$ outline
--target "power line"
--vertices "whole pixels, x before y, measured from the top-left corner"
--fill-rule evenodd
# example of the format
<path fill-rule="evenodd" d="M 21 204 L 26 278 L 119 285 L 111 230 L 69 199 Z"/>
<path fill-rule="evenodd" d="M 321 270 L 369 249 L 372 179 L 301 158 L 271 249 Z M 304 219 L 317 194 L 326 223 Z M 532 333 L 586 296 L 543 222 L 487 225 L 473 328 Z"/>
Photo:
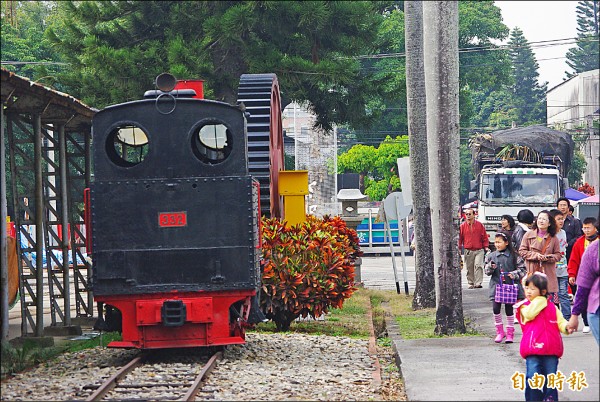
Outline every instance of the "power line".
<path fill-rule="evenodd" d="M 34 61 L 1 61 L 0 64 L 3 65 L 13 65 L 17 66 L 22 65 L 70 65 L 70 63 L 59 62 L 41 61 L 36 62 Z"/>
<path fill-rule="evenodd" d="M 345 136 L 363 136 L 361 137 L 370 136 L 372 137 L 385 135 L 404 136 L 409 136 L 408 132 L 402 132 L 395 130 L 356 130 L 343 134 Z M 472 126 L 467 127 L 460 127 L 461 131 L 469 130 L 492 131 L 511 129 L 511 126 L 488 127 Z M 562 121 L 560 123 L 568 123 L 582 120 L 582 118 L 574 118 Z M 563 131 L 569 135 L 577 135 L 572 131 L 579 131 L 576 129 L 568 129 L 567 131 L 561 130 L 557 131 Z M 535 125 L 554 126 L 559 123 L 539 123 Z M 583 128 L 580 130 L 588 130 L 587 128 Z M 463 139 L 471 137 L 460 137 Z M 392 142 L 397 139 L 392 138 Z M 401 141 L 405 141 L 407 139 L 401 139 Z"/>
<path fill-rule="evenodd" d="M 568 56 L 555 57 L 551 58 L 537 59 L 536 62 L 553 60 L 571 58 L 583 58 L 600 54 L 600 53 L 586 53 L 588 54 L 566 57 Z M 488 63 L 466 64 L 462 64 L 459 66 L 461 69 L 468 68 L 480 67 L 485 66 L 492 66 L 505 64 L 500 62 L 495 63 Z M 361 67 L 361 70 L 369 70 L 379 72 L 401 72 L 404 70 L 396 69 L 383 69 L 378 66 L 370 66 L 366 67 Z M 517 64 L 524 64 L 526 61 L 518 61 L 512 62 L 507 59 L 506 63 Z"/>
<path fill-rule="evenodd" d="M 332 76 L 336 75 L 336 73 L 322 72 L 310 72 L 294 70 L 274 69 L 278 72 L 285 74 L 313 75 Z M 405 70 L 397 69 L 386 69 L 379 66 L 361 66 L 360 71 L 367 71 L 385 73 L 393 73 L 402 72 Z M 600 53 L 588 53 L 588 54 L 572 56 L 569 57 L 565 56 L 540 59 L 536 60 L 536 62 L 553 60 L 571 58 L 582 58 L 592 56 L 599 55 Z M 459 69 L 466 69 L 487 66 L 503 65 L 505 63 L 498 62 L 496 63 L 488 63 L 466 64 L 461 64 Z M 512 62 L 508 59 L 506 63 L 519 64 L 523 64 L 526 62 Z"/>
<path fill-rule="evenodd" d="M 591 36 L 580 38 L 566 38 L 560 39 L 531 42 L 521 46 L 505 45 L 477 46 L 473 47 L 461 48 L 457 51 L 460 53 L 467 53 L 487 51 L 512 50 L 526 48 L 529 44 L 529 48 L 536 49 L 557 46 L 561 46 L 573 44 L 577 44 L 583 42 L 591 42 L 598 41 L 598 38 Z M 345 57 L 343 58 L 360 59 L 374 59 L 387 58 L 406 57 L 406 52 L 398 52 L 396 53 L 385 53 L 370 55 L 364 55 L 349 57 Z M 563 41 L 571 41 L 573 42 L 557 43 L 550 43 L 553 42 L 560 42 Z"/>
<path fill-rule="evenodd" d="M 392 139 L 387 141 L 374 139 L 357 139 L 355 140 L 338 140 L 338 146 L 364 145 L 367 146 L 379 146 L 383 144 L 402 144 L 407 143 L 410 139 Z M 574 143 L 583 143 L 591 141 L 600 141 L 600 138 L 593 138 L 588 138 L 581 139 L 577 138 L 573 138 Z M 472 137 L 459 137 L 460 142 L 465 143 L 472 139 Z M 498 131 L 502 129 L 496 129 L 491 131 Z"/>
<path fill-rule="evenodd" d="M 563 107 L 568 109 L 576 107 L 599 107 L 600 105 L 600 104 L 574 104 L 572 105 L 547 105 L 545 106 L 546 108 L 551 107 Z M 407 110 L 407 107 L 398 107 L 394 108 L 385 108 L 380 110 L 383 110 L 387 111 L 398 110 Z M 512 106 L 511 109 L 527 109 L 533 107 L 531 106 Z"/>

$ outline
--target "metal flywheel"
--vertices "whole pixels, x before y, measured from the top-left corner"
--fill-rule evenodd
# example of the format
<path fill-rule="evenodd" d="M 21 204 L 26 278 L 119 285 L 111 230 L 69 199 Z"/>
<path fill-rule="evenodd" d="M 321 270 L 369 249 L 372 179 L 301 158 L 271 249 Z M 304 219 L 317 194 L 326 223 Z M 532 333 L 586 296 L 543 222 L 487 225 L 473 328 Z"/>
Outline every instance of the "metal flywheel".
<path fill-rule="evenodd" d="M 260 192 L 261 214 L 267 216 L 281 218 L 283 211 L 283 203 L 279 193 L 278 185 L 279 179 L 279 171 L 284 169 L 284 149 L 281 116 L 281 105 L 278 81 L 276 74 L 242 74 L 238 89 L 238 102 L 244 104 L 249 116 L 247 120 L 247 136 L 249 167 L 250 174 L 260 182 Z"/>

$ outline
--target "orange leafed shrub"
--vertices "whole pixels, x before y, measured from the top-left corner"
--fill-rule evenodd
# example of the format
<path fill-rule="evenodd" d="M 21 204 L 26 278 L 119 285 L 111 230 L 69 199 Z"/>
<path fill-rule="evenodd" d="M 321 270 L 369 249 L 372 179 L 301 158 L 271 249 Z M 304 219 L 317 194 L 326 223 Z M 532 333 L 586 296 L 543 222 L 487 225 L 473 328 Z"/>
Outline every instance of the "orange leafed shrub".
<path fill-rule="evenodd" d="M 344 221 L 338 217 L 331 218 L 327 216 L 321 219 L 309 215 L 306 222 L 292 227 L 287 227 L 277 219 L 262 219 L 262 269 L 263 267 L 261 306 L 267 317 L 275 322 L 278 331 L 287 331 L 292 321 L 300 316 L 305 317 L 310 314 L 314 319 L 332 308 L 341 308 L 345 299 L 349 298 L 356 289 L 354 285 L 354 260 L 362 254 L 359 247 L 356 231 L 347 227 Z"/>

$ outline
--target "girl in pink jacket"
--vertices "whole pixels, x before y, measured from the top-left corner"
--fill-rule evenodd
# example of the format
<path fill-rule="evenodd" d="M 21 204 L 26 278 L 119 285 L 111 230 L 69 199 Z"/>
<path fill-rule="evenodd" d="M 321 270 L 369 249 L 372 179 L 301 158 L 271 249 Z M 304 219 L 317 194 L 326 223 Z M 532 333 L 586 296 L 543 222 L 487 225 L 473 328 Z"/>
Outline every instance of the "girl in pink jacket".
<path fill-rule="evenodd" d="M 558 401 L 558 392 L 556 388 L 548 388 L 548 375 L 556 375 L 558 366 L 558 359 L 563 355 L 563 345 L 561 332 L 568 335 L 573 332 L 567 326 L 567 322 L 558 308 L 547 298 L 548 288 L 548 280 L 546 275 L 540 272 L 536 272 L 525 280 L 525 293 L 526 299 L 514 305 L 517 310 L 517 317 L 522 329 L 522 336 L 520 346 L 520 355 L 526 359 L 526 381 L 525 397 L 526 401 Z M 544 377 L 543 389 L 532 388 L 529 382 L 536 375 Z"/>

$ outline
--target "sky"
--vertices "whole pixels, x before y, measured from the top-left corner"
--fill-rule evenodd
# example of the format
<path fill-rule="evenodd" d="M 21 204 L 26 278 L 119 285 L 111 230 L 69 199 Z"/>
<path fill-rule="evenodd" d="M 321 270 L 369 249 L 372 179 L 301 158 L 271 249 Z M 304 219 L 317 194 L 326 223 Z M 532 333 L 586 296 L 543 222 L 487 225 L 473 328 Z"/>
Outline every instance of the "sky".
<path fill-rule="evenodd" d="M 572 71 L 567 65 L 565 56 L 570 47 L 574 47 L 573 41 L 569 44 L 547 44 L 547 47 L 537 48 L 535 42 L 571 38 L 577 37 L 577 22 L 576 9 L 578 1 L 494 1 L 495 5 L 501 9 L 504 24 L 511 30 L 518 26 L 523 32 L 525 37 L 532 47 L 539 65 L 539 84 L 548 81 L 548 90 L 561 83 L 565 77 L 565 71 Z"/>

